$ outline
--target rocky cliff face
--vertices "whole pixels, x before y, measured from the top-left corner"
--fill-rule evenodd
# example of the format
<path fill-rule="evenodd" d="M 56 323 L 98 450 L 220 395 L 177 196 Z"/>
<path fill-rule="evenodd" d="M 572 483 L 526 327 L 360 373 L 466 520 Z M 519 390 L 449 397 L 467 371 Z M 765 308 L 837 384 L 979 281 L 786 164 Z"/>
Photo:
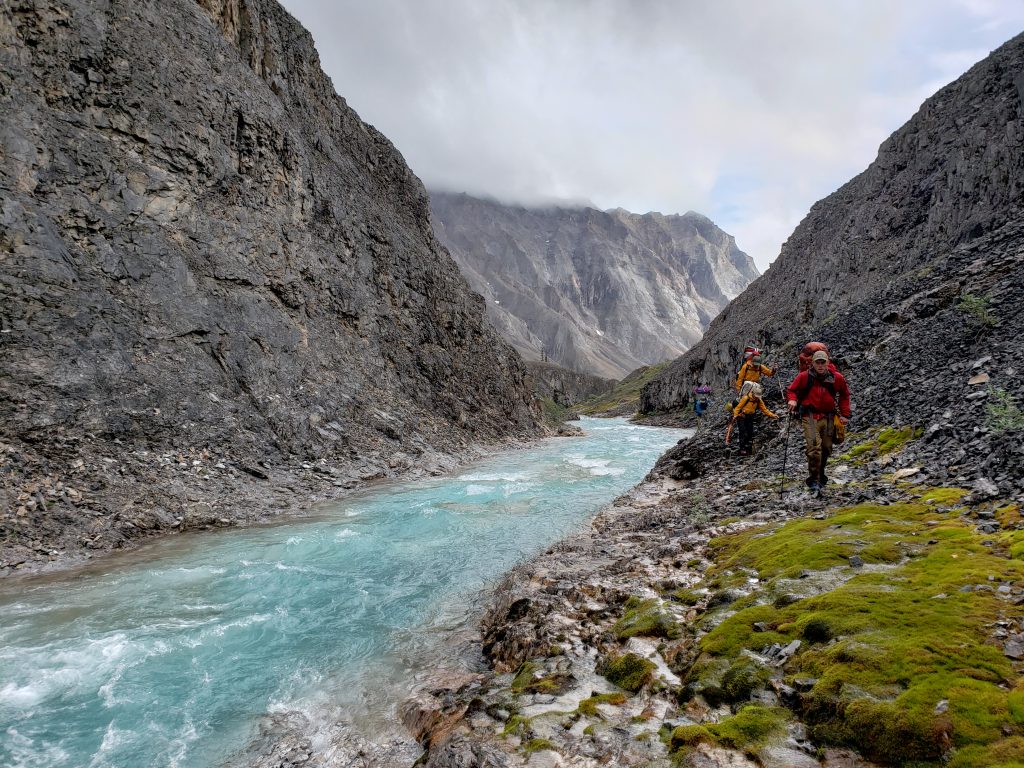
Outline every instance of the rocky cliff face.
<path fill-rule="evenodd" d="M 594 395 L 605 393 L 615 387 L 615 381 L 591 375 L 570 371 L 550 363 L 532 361 L 526 364 L 533 381 L 535 391 L 540 397 L 548 399 L 562 406 L 572 406 Z"/>
<path fill-rule="evenodd" d="M 539 360 L 544 351 L 549 360 L 565 368 L 616 379 L 641 366 L 674 358 L 697 341 L 711 319 L 758 274 L 750 258 L 737 248 L 734 240 L 705 217 L 692 212 L 681 216 L 563 208 L 532 209 L 504 205 L 467 196 L 433 192 L 431 204 L 435 228 L 473 286 L 486 299 L 489 315 L 500 332 L 528 359 Z"/>
<path fill-rule="evenodd" d="M 483 306 L 431 232 L 426 192 L 390 143 L 346 106 L 321 70 L 310 35 L 273 0 L 176 0 L 128 4 L 73 0 L 40 4 L 16 0 L 0 8 L 0 102 L 4 117 L 0 127 L 0 352 L 1 560 L 8 564 L 119 545 L 148 531 L 237 522 L 337 487 L 418 465 L 432 465 L 482 442 L 536 434 L 537 417 L 520 358 L 487 325 Z"/>
<path fill-rule="evenodd" d="M 704 339 L 643 390 L 642 410 L 670 411 L 699 376 L 715 382 L 720 392 L 727 389 L 743 344 L 755 341 L 771 350 L 769 362 L 782 364 L 784 383 L 792 376 L 798 346 L 811 338 L 828 342 L 851 381 L 857 428 L 890 423 L 918 425 L 927 430 L 936 479 L 964 484 L 989 479 L 1006 492 L 1022 489 L 1020 440 L 998 427 L 1000 411 L 1024 406 L 1019 347 L 1024 321 L 1019 310 L 1024 282 L 1024 38 L 1018 36 L 924 103 L 917 115 L 881 145 L 878 157 L 869 168 L 813 208 L 783 247 L 779 260 L 713 321 Z"/>

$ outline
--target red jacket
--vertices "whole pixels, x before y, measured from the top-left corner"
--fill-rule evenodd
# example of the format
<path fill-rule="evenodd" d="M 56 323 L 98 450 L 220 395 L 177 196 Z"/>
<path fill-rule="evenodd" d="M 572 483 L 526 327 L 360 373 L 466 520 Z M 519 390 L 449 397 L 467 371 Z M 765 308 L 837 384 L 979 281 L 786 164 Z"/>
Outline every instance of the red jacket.
<path fill-rule="evenodd" d="M 811 375 L 812 371 L 800 372 L 787 389 L 787 401 L 796 402 L 804 411 L 817 417 L 834 413 L 836 409 L 836 397 L 838 397 L 838 409 L 841 416 L 849 418 L 851 414 L 849 389 L 845 379 L 838 371 L 830 371 L 826 379 L 833 379 L 832 387 L 834 394 L 820 378 Z M 809 389 L 808 379 L 812 380 Z M 806 394 L 801 395 L 806 389 Z"/>

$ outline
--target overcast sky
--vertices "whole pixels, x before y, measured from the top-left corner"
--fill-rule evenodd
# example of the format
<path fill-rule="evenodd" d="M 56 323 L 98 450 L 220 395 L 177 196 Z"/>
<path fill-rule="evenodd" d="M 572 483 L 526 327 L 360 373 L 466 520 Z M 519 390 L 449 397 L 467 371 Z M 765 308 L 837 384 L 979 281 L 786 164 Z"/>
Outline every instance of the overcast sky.
<path fill-rule="evenodd" d="M 366 120 L 389 137 L 427 187 L 483 194 L 511 203 L 584 202 L 603 209 L 621 207 L 636 212 L 702 212 L 731 234 L 763 271 L 813 203 L 865 168 L 875 157 L 879 144 L 912 116 L 923 100 L 1024 28 L 1024 0 L 370 0 L 283 0 L 283 4 L 312 32 L 324 67 L 339 94 Z"/>

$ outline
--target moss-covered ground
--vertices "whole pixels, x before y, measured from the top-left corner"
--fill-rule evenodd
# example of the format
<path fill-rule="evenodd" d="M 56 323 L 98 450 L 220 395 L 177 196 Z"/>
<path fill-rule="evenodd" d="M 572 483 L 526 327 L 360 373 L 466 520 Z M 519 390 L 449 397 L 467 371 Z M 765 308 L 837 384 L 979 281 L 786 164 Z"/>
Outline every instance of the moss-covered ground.
<path fill-rule="evenodd" d="M 679 637 L 681 632 L 678 624 L 671 614 L 662 609 L 660 601 L 653 599 L 643 600 L 634 596 L 629 598 L 625 606 L 625 612 L 621 619 L 614 625 L 613 630 L 620 641 L 635 636 L 661 637 L 671 639 Z"/>
<path fill-rule="evenodd" d="M 733 612 L 700 640 L 701 655 L 690 674 L 689 693 L 714 691 L 721 702 L 739 702 L 763 681 L 766 667 L 751 663 L 744 652 L 762 653 L 768 646 L 800 640 L 800 647 L 779 672 L 789 682 L 804 681 L 796 708 L 817 743 L 850 746 L 883 764 L 937 764 L 943 757 L 958 766 L 1024 766 L 1024 687 L 1020 672 L 992 637 L 997 621 L 1022 615 L 1007 591 L 1024 583 L 1024 531 L 1003 529 L 999 534 L 980 534 L 958 503 L 967 492 L 962 489 L 919 489 L 908 502 L 885 505 L 865 504 L 836 510 L 824 519 L 799 519 L 750 529 L 712 541 L 716 566 L 707 573 L 707 583 L 727 582 L 730 574 L 754 572 L 763 582 L 757 594 L 729 606 Z M 723 723 L 676 729 L 671 742 L 680 749 L 704 739 L 729 746 L 733 737 L 725 726 L 745 710 Z M 756 743 L 764 729 L 737 724 L 736 742 Z M 807 596 L 790 595 L 802 577 L 827 585 Z M 997 512 L 1009 520 L 1020 511 L 1007 504 Z M 756 719 L 759 724 L 769 716 L 759 711 Z"/>
<path fill-rule="evenodd" d="M 842 456 L 842 460 L 859 463 L 899 451 L 910 441 L 920 438 L 923 433 L 923 429 L 910 425 L 902 427 L 883 427 L 870 429 L 865 433 L 849 434 L 846 443 L 856 443 Z"/>

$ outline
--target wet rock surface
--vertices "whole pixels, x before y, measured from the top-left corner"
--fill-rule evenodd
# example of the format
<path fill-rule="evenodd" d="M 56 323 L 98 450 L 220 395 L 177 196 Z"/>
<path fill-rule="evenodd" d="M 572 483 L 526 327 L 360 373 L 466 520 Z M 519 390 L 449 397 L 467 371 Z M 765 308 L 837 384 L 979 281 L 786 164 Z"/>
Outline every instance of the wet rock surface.
<path fill-rule="evenodd" d="M 442 469 L 486 444 L 538 435 L 538 417 L 521 360 L 486 323 L 484 309 L 430 229 L 427 194 L 393 146 L 338 98 L 321 69 L 310 35 L 272 0 L 176 2 L 135 6 L 69 0 L 55 3 L 11 2 L 0 8 L 3 66 L 0 70 L 0 191 L 0 572 L 90 556 L 157 533 L 251 522 L 384 476 Z"/>

